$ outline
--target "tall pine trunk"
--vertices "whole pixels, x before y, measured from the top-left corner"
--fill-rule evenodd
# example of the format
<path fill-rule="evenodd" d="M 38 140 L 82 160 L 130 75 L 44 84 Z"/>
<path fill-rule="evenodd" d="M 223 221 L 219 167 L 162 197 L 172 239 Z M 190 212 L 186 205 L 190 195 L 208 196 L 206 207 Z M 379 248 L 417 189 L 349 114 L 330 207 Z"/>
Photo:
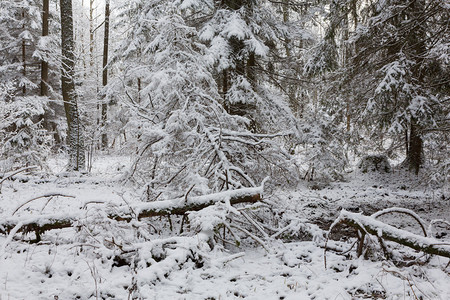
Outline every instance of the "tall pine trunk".
<path fill-rule="evenodd" d="M 79 171 L 84 170 L 85 164 L 84 142 L 77 103 L 77 96 L 75 91 L 74 76 L 74 66 L 75 64 L 73 31 L 72 0 L 60 0 L 61 26 L 62 67 L 62 74 L 61 78 L 62 82 L 62 90 L 64 105 L 68 128 L 67 141 L 67 145 L 69 156 L 69 161 L 68 170 L 75 171 Z"/>
<path fill-rule="evenodd" d="M 105 7 L 104 41 L 103 56 L 103 61 L 102 84 L 104 88 L 108 82 L 108 70 L 107 66 L 108 62 L 108 54 L 109 32 L 110 8 L 110 1 L 106 0 Z M 108 137 L 106 132 L 107 114 L 107 104 L 104 99 L 101 110 L 101 123 L 103 132 L 101 138 L 102 149 L 106 149 L 108 145 Z"/>

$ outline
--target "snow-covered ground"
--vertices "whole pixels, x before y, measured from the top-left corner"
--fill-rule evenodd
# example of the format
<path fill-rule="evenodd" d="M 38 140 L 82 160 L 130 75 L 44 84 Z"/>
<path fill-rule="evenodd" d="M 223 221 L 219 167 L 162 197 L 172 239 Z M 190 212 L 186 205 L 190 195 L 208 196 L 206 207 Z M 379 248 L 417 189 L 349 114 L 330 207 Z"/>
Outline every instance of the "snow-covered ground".
<path fill-rule="evenodd" d="M 179 235 L 180 219 L 173 219 L 173 232 L 169 230 L 168 219 L 157 217 L 149 223 L 105 222 L 100 207 L 108 208 L 133 204 L 138 197 L 134 188 L 115 181 L 129 162 L 128 157 L 109 157 L 95 160 L 91 174 L 75 176 L 63 173 L 64 160 L 54 160 L 49 162 L 56 175 L 38 174 L 31 175 L 19 174 L 2 183 L 0 198 L 0 220 L 16 216 L 20 218 L 46 214 L 70 214 L 83 211 L 77 227 L 53 230 L 43 233 L 39 243 L 23 242 L 35 238 L 34 233 L 0 236 L 0 299 L 250 299 L 450 299 L 450 268 L 448 259 L 434 257 L 427 263 L 400 268 L 376 255 L 367 255 L 369 259 L 356 258 L 354 249 L 345 256 L 326 251 L 327 269 L 324 265 L 323 241 L 311 241 L 292 230 L 280 235 L 283 239 L 268 238 L 263 240 L 266 250 L 250 239 L 243 239 L 240 247 L 216 245 L 214 250 L 206 251 L 200 235 Z M 348 175 L 347 181 L 318 186 L 306 182 L 294 191 L 275 191 L 264 196 L 283 220 L 308 220 L 326 230 L 342 208 L 367 215 L 388 207 L 402 207 L 414 210 L 426 223 L 435 218 L 450 221 L 450 197 L 447 189 L 432 190 L 425 187 L 418 178 L 398 171 L 387 175 L 362 174 L 357 171 Z M 385 222 L 418 234 L 422 232 L 415 221 L 406 215 L 391 214 L 380 218 Z M 346 237 L 347 232 L 337 228 L 330 237 L 338 241 L 334 245 L 348 246 L 353 239 Z M 438 227 L 432 232 L 445 243 L 450 241 L 448 234 L 450 228 Z M 157 248 L 158 242 L 171 235 L 176 236 L 171 242 Z M 155 251 L 170 253 L 167 259 L 155 260 Z M 148 229 L 142 232 L 136 229 L 144 227 Z M 51 194 L 60 196 L 38 197 Z"/>

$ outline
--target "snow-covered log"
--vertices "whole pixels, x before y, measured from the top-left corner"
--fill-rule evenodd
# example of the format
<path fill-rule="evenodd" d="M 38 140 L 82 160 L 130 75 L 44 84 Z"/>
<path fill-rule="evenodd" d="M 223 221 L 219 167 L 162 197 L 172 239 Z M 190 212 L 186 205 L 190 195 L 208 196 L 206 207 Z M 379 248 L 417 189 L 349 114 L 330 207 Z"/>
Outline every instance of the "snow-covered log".
<path fill-rule="evenodd" d="M 198 211 L 209 206 L 221 201 L 229 202 L 232 205 L 243 203 L 255 203 L 261 200 L 261 196 L 263 191 L 263 186 L 250 188 L 243 188 L 235 190 L 230 190 L 222 192 L 206 195 L 190 197 L 185 197 L 172 200 L 168 200 L 142 203 L 131 207 L 124 207 L 119 210 L 113 215 L 110 216 L 112 219 L 130 221 L 131 219 L 130 215 L 134 213 L 138 219 L 157 216 L 172 215 L 183 215 L 190 211 Z"/>
<path fill-rule="evenodd" d="M 244 188 L 236 190 L 231 190 L 213 194 L 191 197 L 186 197 L 177 199 L 144 203 L 132 206 L 120 207 L 108 213 L 108 218 L 118 221 L 131 221 L 134 217 L 139 219 L 157 216 L 172 215 L 183 215 L 191 211 L 197 211 L 219 202 L 223 201 L 232 205 L 243 203 L 256 203 L 262 199 L 263 186 L 251 188 Z M 20 228 L 16 229 L 16 232 L 36 232 L 37 235 L 48 230 L 65 228 L 74 226 L 76 222 L 83 219 L 84 215 L 84 211 L 73 213 L 19 217 L 15 216 L 3 219 L 0 223 L 0 234 L 7 234 L 19 224 L 21 224 Z"/>
<path fill-rule="evenodd" d="M 370 216 L 365 216 L 357 213 L 353 213 L 343 210 L 335 222 L 331 225 L 330 230 L 338 224 L 344 224 L 356 228 L 362 232 L 374 235 L 385 240 L 392 241 L 416 250 L 426 253 L 450 258 L 450 244 L 446 244 L 441 241 L 432 238 L 420 236 L 394 227 L 377 220 Z"/>
<path fill-rule="evenodd" d="M 39 234 L 49 230 L 56 229 L 60 229 L 70 227 L 78 220 L 80 220 L 84 215 L 80 212 L 68 214 L 51 214 L 31 216 L 21 217 L 13 216 L 8 218 L 4 218 L 0 223 L 0 234 L 8 234 L 14 229 L 15 232 L 36 232 L 37 235 L 37 239 L 39 239 Z M 20 228 L 14 228 L 19 225 L 20 223 Z"/>

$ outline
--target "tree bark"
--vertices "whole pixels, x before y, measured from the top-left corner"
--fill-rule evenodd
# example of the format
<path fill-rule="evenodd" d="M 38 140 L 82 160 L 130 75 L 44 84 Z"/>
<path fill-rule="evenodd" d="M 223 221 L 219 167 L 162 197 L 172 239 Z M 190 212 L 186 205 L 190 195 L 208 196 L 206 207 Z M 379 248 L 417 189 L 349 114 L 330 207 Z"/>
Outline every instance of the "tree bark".
<path fill-rule="evenodd" d="M 103 57 L 103 61 L 102 84 L 105 89 L 108 82 L 108 66 L 107 68 L 108 60 L 108 55 L 109 33 L 110 11 L 110 1 L 106 0 L 105 7 L 105 11 L 104 34 L 104 40 Z M 103 132 L 101 138 L 102 149 L 105 150 L 108 146 L 108 137 L 106 132 L 107 114 L 107 104 L 104 99 L 102 106 L 101 112 L 102 130 Z"/>
<path fill-rule="evenodd" d="M 408 150 L 406 159 L 406 163 L 410 171 L 414 171 L 417 175 L 424 161 L 423 148 L 423 141 L 417 125 L 415 121 L 412 121 L 410 128 L 409 140 L 407 147 Z"/>
<path fill-rule="evenodd" d="M 42 59 L 41 64 L 41 74 L 40 95 L 43 96 L 48 96 L 48 62 Z M 49 25 L 48 21 L 49 15 L 49 0 L 43 0 L 42 26 L 42 37 L 44 37 L 48 36 L 49 32 Z"/>
<path fill-rule="evenodd" d="M 61 26 L 62 67 L 62 74 L 61 78 L 62 82 L 62 90 L 64 105 L 68 128 L 67 141 L 69 156 L 69 160 L 68 169 L 74 171 L 79 171 L 84 170 L 85 164 L 84 142 L 79 114 L 77 102 L 77 96 L 75 91 L 74 74 L 75 57 L 74 54 L 73 26 L 72 7 L 72 0 L 60 0 Z"/>
<path fill-rule="evenodd" d="M 233 82 L 241 76 L 246 79 L 254 88 L 256 81 L 256 77 L 255 70 L 257 58 L 254 52 L 251 52 L 246 55 L 244 53 L 245 46 L 245 41 L 239 37 L 235 36 L 228 37 L 228 44 L 231 50 L 231 59 L 234 63 L 234 66 L 223 72 L 223 87 L 225 100 L 227 97 L 226 93 L 233 84 Z M 257 127 L 252 114 L 255 108 L 255 104 L 240 102 L 230 103 L 229 101 L 225 101 L 225 108 L 228 113 L 234 115 L 245 116 L 251 120 L 247 128 L 253 132 L 257 132 Z M 253 5 L 253 0 L 222 0 L 222 5 L 229 10 L 238 10 L 243 9 L 245 14 L 251 13 L 251 9 Z"/>
<path fill-rule="evenodd" d="M 26 43 L 25 38 L 22 38 L 22 52 L 23 70 L 23 76 L 26 77 Z M 22 91 L 25 96 L 26 93 L 26 88 L 25 83 L 22 88 Z M 23 8 L 22 13 L 22 18 L 25 19 L 25 11 Z M 24 25 L 23 26 L 24 31 L 25 29 L 25 25 Z M 25 21 L 24 23 L 25 24 Z"/>
<path fill-rule="evenodd" d="M 288 82 L 285 88 L 288 97 L 290 106 L 294 114 L 299 115 L 297 114 L 303 115 L 303 104 L 300 104 L 296 96 L 296 92 L 299 85 Z M 282 0 L 282 7 L 283 21 L 287 27 L 290 20 L 290 13 L 289 0 Z M 290 63 L 293 58 L 291 50 L 291 39 L 286 37 L 284 42 L 284 46 L 286 54 L 287 61 Z M 302 43 L 301 39 L 299 42 Z"/>
<path fill-rule="evenodd" d="M 92 70 L 93 65 L 94 67 L 94 25 L 93 14 L 94 10 L 93 3 L 94 5 L 94 0 L 89 0 L 89 44 L 90 58 L 90 62 L 91 72 Z"/>
<path fill-rule="evenodd" d="M 251 51 L 247 60 L 247 78 L 250 83 L 252 86 L 256 86 L 256 76 L 255 72 L 256 62 L 256 57 L 254 53 L 252 52 Z"/>
<path fill-rule="evenodd" d="M 417 0 L 412 2 L 411 1 L 410 10 L 407 15 L 411 19 L 415 19 L 417 24 L 415 27 L 414 31 L 409 34 L 408 39 L 409 39 L 408 43 L 411 48 L 411 52 L 410 56 L 414 59 L 414 64 L 412 68 L 412 74 L 415 80 L 421 85 L 424 81 L 424 55 L 427 51 L 426 43 L 427 35 L 423 23 L 425 23 L 424 17 L 425 5 L 425 0 Z M 423 142 L 420 125 L 416 116 L 411 116 L 409 143 L 408 147 L 409 151 L 406 159 L 409 169 L 417 174 L 424 163 Z"/>
<path fill-rule="evenodd" d="M 288 0 L 282 0 L 282 4 L 283 22 L 286 24 L 290 21 L 289 2 Z M 289 59 L 291 57 L 290 40 L 291 39 L 286 38 L 284 45 L 286 53 L 286 57 Z"/>

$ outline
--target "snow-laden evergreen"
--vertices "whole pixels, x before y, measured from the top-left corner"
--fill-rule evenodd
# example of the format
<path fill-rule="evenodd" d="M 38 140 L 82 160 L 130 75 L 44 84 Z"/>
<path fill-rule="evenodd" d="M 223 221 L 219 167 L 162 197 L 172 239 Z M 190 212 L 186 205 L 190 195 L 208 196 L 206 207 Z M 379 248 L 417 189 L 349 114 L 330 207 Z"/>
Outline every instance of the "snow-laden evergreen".
<path fill-rule="evenodd" d="M 240 32 L 236 24 L 239 13 L 226 10 L 218 10 L 212 20 L 201 26 L 200 32 L 185 22 L 185 6 L 180 7 L 175 3 L 156 6 L 151 2 L 141 10 L 146 17 L 144 22 L 135 24 L 121 51 L 125 58 L 140 55 L 140 61 L 145 57 L 145 63 L 135 64 L 125 59 L 123 79 L 115 80 L 114 88 L 120 85 L 126 96 L 122 98 L 134 116 L 127 126 L 134 128 L 139 142 L 137 159 L 130 169 L 130 177 L 146 185 L 148 200 L 187 194 L 193 195 L 257 185 L 267 176 L 272 176 L 274 181 L 296 182 L 295 164 L 288 152 L 278 145 L 283 137 L 295 138 L 297 131 L 295 121 L 288 107 L 273 94 L 254 85 L 243 75 L 232 76 L 229 89 L 225 96 L 220 95 L 215 75 L 225 64 L 228 68 L 235 60 L 221 61 L 221 57 L 229 57 L 227 39 L 231 38 L 255 40 L 250 31 Z M 228 113 L 226 107 L 237 103 L 256 108 L 241 115 Z M 210 25 L 218 22 L 230 31 L 212 30 Z M 129 78 L 139 78 L 141 89 L 135 95 L 136 81 L 130 82 Z M 220 49 L 216 46 L 221 41 L 226 44 Z M 253 50 L 257 47 L 249 42 L 248 47 Z M 211 31 L 212 36 L 205 37 L 206 31 Z M 219 17 L 224 14 L 231 14 L 228 18 Z M 211 39 L 210 44 L 205 44 L 206 39 Z M 283 119 L 287 122 L 274 122 Z"/>

